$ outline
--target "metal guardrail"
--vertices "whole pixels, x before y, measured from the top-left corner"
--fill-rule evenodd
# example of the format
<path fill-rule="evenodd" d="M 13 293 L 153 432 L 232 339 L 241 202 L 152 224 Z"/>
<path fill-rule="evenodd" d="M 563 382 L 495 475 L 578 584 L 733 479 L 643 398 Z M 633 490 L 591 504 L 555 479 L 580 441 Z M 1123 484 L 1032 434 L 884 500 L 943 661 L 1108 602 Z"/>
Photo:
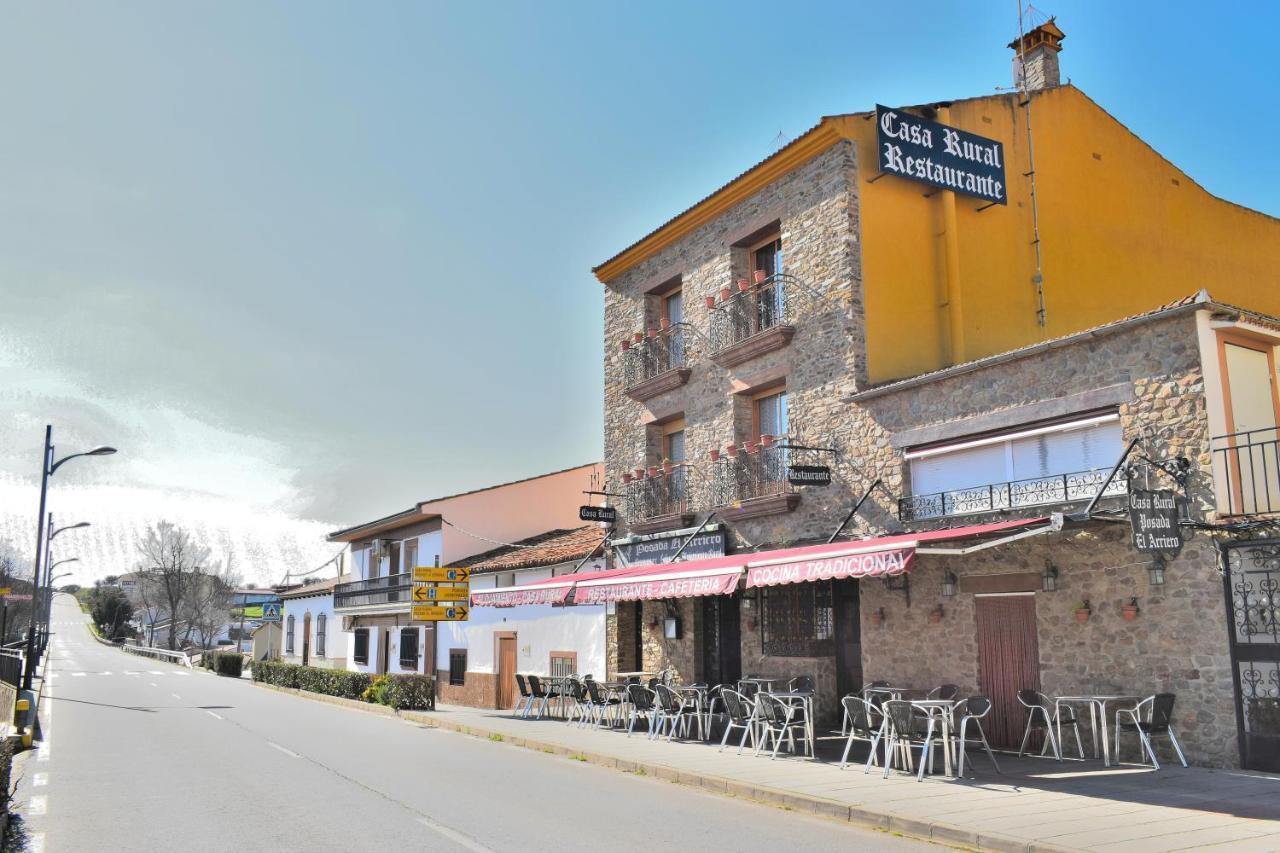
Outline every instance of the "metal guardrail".
<path fill-rule="evenodd" d="M 628 517 L 632 521 L 639 521 L 672 514 L 689 512 L 689 500 L 688 465 L 680 464 L 673 466 L 668 474 L 660 470 L 644 478 L 631 481 L 625 485 Z"/>
<path fill-rule="evenodd" d="M 748 286 L 746 290 L 737 292 L 718 304 L 712 315 L 710 329 L 711 350 L 718 352 L 771 328 L 789 323 L 791 313 L 790 302 L 799 283 L 793 276 L 780 273 Z"/>
<path fill-rule="evenodd" d="M 186 652 L 127 644 L 121 647 L 126 652 L 159 659 L 167 659 L 193 669 L 190 657 Z"/>
<path fill-rule="evenodd" d="M 334 586 L 334 608 L 396 603 L 409 603 L 412 585 L 412 575 L 408 573 L 377 577 Z"/>
<path fill-rule="evenodd" d="M 688 367 L 688 351 L 692 343 L 692 327 L 686 323 L 677 323 L 665 329 L 650 329 L 650 336 L 628 345 L 628 349 L 623 353 L 624 387 L 629 390 L 643 382 L 672 370 Z"/>
<path fill-rule="evenodd" d="M 25 667 L 25 654 L 22 650 L 0 649 L 0 681 L 15 687 L 20 687 Z"/>
<path fill-rule="evenodd" d="M 734 456 L 725 456 L 712 464 L 711 489 L 711 504 L 715 507 L 731 506 L 739 501 L 793 492 L 794 488 L 788 481 L 787 470 L 791 460 L 791 449 L 784 444 L 774 444 L 768 447 L 758 446 L 751 452 L 741 448 Z"/>

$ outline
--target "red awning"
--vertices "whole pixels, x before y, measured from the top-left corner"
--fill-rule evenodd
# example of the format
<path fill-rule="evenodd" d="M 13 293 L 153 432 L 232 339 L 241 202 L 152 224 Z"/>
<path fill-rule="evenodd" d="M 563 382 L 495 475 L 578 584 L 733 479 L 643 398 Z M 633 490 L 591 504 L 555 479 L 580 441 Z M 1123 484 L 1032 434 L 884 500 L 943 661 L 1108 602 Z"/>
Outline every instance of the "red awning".
<path fill-rule="evenodd" d="M 513 607 L 523 605 L 548 605 L 563 604 L 572 588 L 572 582 L 567 580 L 558 584 L 548 584 L 541 582 L 511 587 L 497 588 L 472 592 L 470 597 L 472 606 Z"/>
<path fill-rule="evenodd" d="M 1051 529 L 1052 521 L 1047 518 L 1035 518 L 956 528 L 786 549 L 747 555 L 747 588 L 803 582 L 851 578 L 895 576 L 908 572 L 915 554 L 941 550 L 922 547 L 930 543 L 971 539 L 1008 531 L 1021 531 L 1018 537 Z"/>
<path fill-rule="evenodd" d="M 594 604 L 621 601 L 710 596 L 730 593 L 736 590 L 747 554 L 733 557 L 713 558 L 695 561 L 649 565 L 600 573 L 594 578 L 578 580 L 575 585 L 574 604 Z"/>

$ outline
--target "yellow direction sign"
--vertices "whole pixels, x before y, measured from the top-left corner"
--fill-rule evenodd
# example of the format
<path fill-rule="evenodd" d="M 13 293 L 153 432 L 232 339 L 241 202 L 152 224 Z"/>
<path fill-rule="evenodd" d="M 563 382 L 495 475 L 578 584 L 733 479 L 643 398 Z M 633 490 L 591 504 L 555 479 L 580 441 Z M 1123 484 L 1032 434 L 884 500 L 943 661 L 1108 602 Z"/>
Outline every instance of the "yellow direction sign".
<path fill-rule="evenodd" d="M 413 605 L 411 609 L 411 616 L 414 621 L 467 621 L 469 612 L 469 606 L 447 606 Z"/>
<path fill-rule="evenodd" d="M 416 567 L 413 572 L 413 581 L 418 583 L 445 582 L 463 582 L 469 579 L 471 572 L 470 568 L 420 567 Z"/>
<path fill-rule="evenodd" d="M 469 601 L 469 586 L 465 585 L 446 587 L 434 585 L 414 585 L 411 599 L 415 602 L 458 601 L 464 602 Z"/>
<path fill-rule="evenodd" d="M 0 587 L 0 596 L 9 596 L 12 592 L 12 587 Z"/>

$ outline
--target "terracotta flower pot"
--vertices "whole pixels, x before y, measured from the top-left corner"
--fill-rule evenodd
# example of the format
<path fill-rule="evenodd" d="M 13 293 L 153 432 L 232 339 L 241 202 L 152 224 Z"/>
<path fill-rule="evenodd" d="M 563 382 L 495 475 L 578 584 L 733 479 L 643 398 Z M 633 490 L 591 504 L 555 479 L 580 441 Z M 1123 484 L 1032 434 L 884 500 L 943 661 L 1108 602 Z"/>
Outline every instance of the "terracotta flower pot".
<path fill-rule="evenodd" d="M 750 281 L 746 278 L 742 278 L 737 281 L 738 288 L 741 292 L 745 292 L 750 289 L 751 285 Z"/>
<path fill-rule="evenodd" d="M 877 627 L 881 625 L 884 619 L 884 616 L 882 612 L 877 611 L 872 613 L 870 617 L 872 624 Z"/>
<path fill-rule="evenodd" d="M 648 328 L 648 337 L 655 340 L 658 335 L 659 330 L 656 328 Z"/>
<path fill-rule="evenodd" d="M 766 271 L 762 270 L 754 270 L 754 279 L 757 284 L 763 283 L 768 277 Z"/>
<path fill-rule="evenodd" d="M 628 484 L 632 481 L 633 477 L 630 472 L 623 472 L 622 477 L 624 484 Z"/>
<path fill-rule="evenodd" d="M 665 474 L 671 474 L 675 465 L 671 461 L 667 460 L 662 463 L 662 467 Z"/>
<path fill-rule="evenodd" d="M 768 434 L 762 434 L 760 437 L 760 445 L 765 448 L 772 447 L 775 441 L 775 437 Z"/>
<path fill-rule="evenodd" d="M 938 606 L 933 609 L 929 614 L 929 622 L 936 624 L 941 622 L 944 615 L 942 607 Z"/>
<path fill-rule="evenodd" d="M 738 446 L 734 443 L 730 443 L 726 448 L 727 454 L 731 457 L 736 457 L 738 453 Z"/>
<path fill-rule="evenodd" d="M 1140 609 L 1135 605 L 1126 605 L 1122 607 L 1122 615 L 1125 620 L 1131 621 L 1137 618 Z"/>
<path fill-rule="evenodd" d="M 719 461 L 721 454 L 720 448 L 713 448 L 709 450 L 709 457 L 710 461 L 714 462 Z"/>
<path fill-rule="evenodd" d="M 746 440 L 744 443 L 744 447 L 747 453 L 755 453 L 757 449 L 757 443 L 753 440 Z"/>
<path fill-rule="evenodd" d="M 635 332 L 633 335 L 633 342 L 638 344 L 643 340 L 644 336 L 644 332 Z"/>
<path fill-rule="evenodd" d="M 629 350 L 631 346 L 631 342 L 628 338 L 621 341 L 621 349 L 624 353 Z"/>
<path fill-rule="evenodd" d="M 730 298 L 731 294 L 731 289 L 729 286 L 725 286 L 720 289 L 719 293 L 721 301 L 726 301 Z"/>
<path fill-rule="evenodd" d="M 711 309 L 715 308 L 716 297 L 713 295 L 709 295 L 704 298 L 706 308 Z"/>
<path fill-rule="evenodd" d="M 634 469 L 634 474 L 636 479 L 643 479 L 645 475 L 645 469 L 642 467 L 638 467 Z"/>
<path fill-rule="evenodd" d="M 660 470 L 658 466 L 649 466 L 647 472 L 649 477 L 657 477 L 659 470 Z"/>
<path fill-rule="evenodd" d="M 669 330 L 671 325 L 669 318 L 663 317 L 660 321 L 660 327 L 661 331 L 665 332 Z"/>
<path fill-rule="evenodd" d="M 1075 611 L 1075 618 L 1078 623 L 1082 624 L 1087 622 L 1091 614 L 1090 610 L 1081 608 Z"/>

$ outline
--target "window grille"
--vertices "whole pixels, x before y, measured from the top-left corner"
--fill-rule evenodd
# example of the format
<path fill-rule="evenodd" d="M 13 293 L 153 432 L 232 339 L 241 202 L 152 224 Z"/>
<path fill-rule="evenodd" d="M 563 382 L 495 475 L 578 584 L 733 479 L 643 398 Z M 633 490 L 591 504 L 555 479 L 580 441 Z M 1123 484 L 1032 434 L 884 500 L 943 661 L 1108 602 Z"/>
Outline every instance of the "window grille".
<path fill-rule="evenodd" d="M 834 653 L 832 595 L 830 581 L 769 586 L 761 590 L 763 654 L 772 656 L 793 657 L 823 657 Z"/>
<path fill-rule="evenodd" d="M 563 677 L 577 674 L 576 652 L 552 652 L 550 658 L 549 674 L 553 677 Z"/>
<path fill-rule="evenodd" d="M 417 669 L 418 660 L 419 630 L 415 628 L 403 628 L 400 635 L 399 652 L 399 661 L 401 668 Z"/>
<path fill-rule="evenodd" d="M 360 664 L 368 664 L 369 636 L 369 629 L 365 628 L 359 628 L 354 631 L 354 652 L 353 656 L 355 661 Z"/>
<path fill-rule="evenodd" d="M 467 666 L 467 649 L 451 649 L 449 653 L 449 684 L 453 686 L 463 686 L 465 683 L 465 674 Z"/>

